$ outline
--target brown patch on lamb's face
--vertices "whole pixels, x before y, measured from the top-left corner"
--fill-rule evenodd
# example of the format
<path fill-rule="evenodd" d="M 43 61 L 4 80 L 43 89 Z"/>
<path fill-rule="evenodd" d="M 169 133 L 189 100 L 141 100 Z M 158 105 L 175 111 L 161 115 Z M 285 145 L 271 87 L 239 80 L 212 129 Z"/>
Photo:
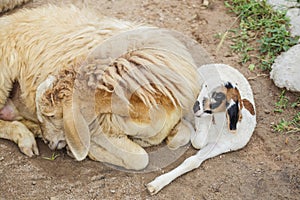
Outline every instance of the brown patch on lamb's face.
<path fill-rule="evenodd" d="M 194 113 L 199 113 L 198 110 L 199 110 L 201 106 L 199 105 L 202 103 L 203 111 L 203 113 L 210 114 L 221 112 L 225 112 L 226 110 L 226 114 L 228 122 L 228 128 L 231 132 L 235 132 L 237 128 L 237 122 L 241 120 L 242 119 L 241 110 L 243 107 L 243 103 L 238 89 L 229 82 L 225 83 L 225 84 L 218 87 L 214 89 L 210 92 L 202 99 L 202 102 L 196 102 L 194 106 Z M 252 109 L 254 111 L 253 105 L 252 108 L 248 103 L 247 106 L 251 112 Z M 202 115 L 200 113 L 199 117 Z"/>
<path fill-rule="evenodd" d="M 223 86 L 221 86 L 216 88 L 207 96 L 209 97 L 204 97 L 203 101 L 201 102 L 203 107 L 204 113 L 210 114 L 215 113 L 222 112 L 226 110 L 227 103 L 227 99 L 226 94 L 227 96 L 227 91 L 225 87 Z"/>

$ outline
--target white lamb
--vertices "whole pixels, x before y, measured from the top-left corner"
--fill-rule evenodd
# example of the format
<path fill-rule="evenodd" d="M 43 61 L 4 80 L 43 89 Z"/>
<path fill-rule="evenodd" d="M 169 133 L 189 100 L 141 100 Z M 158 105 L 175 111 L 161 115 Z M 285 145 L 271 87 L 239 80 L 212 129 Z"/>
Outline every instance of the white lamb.
<path fill-rule="evenodd" d="M 206 82 L 203 86 L 198 98 L 194 106 L 196 129 L 196 133 L 192 136 L 191 140 L 193 147 L 200 149 L 197 154 L 185 160 L 181 165 L 169 172 L 158 177 L 147 185 L 147 188 L 152 195 L 158 192 L 176 178 L 200 166 L 205 160 L 230 151 L 234 151 L 242 148 L 248 143 L 256 125 L 256 118 L 253 95 L 250 85 L 243 75 L 235 69 L 225 64 L 210 64 L 199 67 L 198 71 Z"/>

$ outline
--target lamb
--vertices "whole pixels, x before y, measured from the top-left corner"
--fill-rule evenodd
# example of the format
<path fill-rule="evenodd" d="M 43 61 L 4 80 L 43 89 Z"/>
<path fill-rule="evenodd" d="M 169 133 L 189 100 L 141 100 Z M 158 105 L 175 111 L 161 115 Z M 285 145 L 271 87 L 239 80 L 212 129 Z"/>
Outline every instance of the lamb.
<path fill-rule="evenodd" d="M 95 160 L 106 162 L 129 169 L 144 169 L 148 163 L 148 155 L 142 147 L 156 145 L 167 139 L 169 147 L 174 149 L 187 143 L 193 130 L 188 118 L 193 104 L 200 89 L 199 78 L 196 72 L 196 66 L 192 57 L 182 43 L 167 32 L 156 28 L 99 16 L 87 10 L 80 10 L 72 6 L 61 8 L 52 5 L 30 10 L 24 10 L 9 16 L 1 17 L 0 22 L 1 27 L 0 36 L 0 110 L 7 105 L 9 94 L 16 82 L 20 85 L 19 92 L 20 103 L 16 107 L 22 117 L 26 120 L 41 124 L 42 132 L 41 137 L 48 143 L 51 149 L 60 149 L 66 146 L 70 149 L 70 153 L 78 160 L 82 160 L 87 156 Z M 38 154 L 36 143 L 34 139 L 35 135 L 19 121 L 6 121 L 0 120 L 1 137 L 17 142 L 21 151 L 29 156 Z M 94 104 L 87 105 L 87 100 L 94 100 Z M 9 130 L 4 126 L 15 126 Z"/>
<path fill-rule="evenodd" d="M 248 143 L 256 125 L 256 118 L 253 95 L 250 85 L 243 75 L 235 69 L 225 64 L 210 64 L 199 67 L 198 72 L 203 77 L 207 77 L 200 93 L 194 107 L 196 130 L 195 134 L 191 136 L 191 141 L 194 148 L 200 149 L 195 155 L 188 158 L 179 166 L 171 171 L 156 178 L 151 182 L 147 184 L 147 189 L 152 195 L 158 192 L 176 178 L 190 171 L 199 167 L 203 161 L 221 154 L 243 148 Z"/>

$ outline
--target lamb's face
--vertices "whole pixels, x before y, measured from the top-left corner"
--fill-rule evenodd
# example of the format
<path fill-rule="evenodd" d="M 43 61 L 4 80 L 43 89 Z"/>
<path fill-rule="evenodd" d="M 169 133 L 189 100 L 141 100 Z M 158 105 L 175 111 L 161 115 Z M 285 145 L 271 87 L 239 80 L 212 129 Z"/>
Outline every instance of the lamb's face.
<path fill-rule="evenodd" d="M 40 114 L 39 119 L 41 123 L 42 135 L 43 140 L 46 142 L 51 150 L 60 149 L 64 148 L 66 145 L 66 141 L 64 133 L 63 112 L 62 106 L 58 105 L 52 106 L 48 104 L 45 105 L 41 104 L 39 108 L 40 108 Z"/>
<path fill-rule="evenodd" d="M 194 113 L 196 117 L 203 117 L 203 116 L 226 111 L 226 115 L 228 120 L 228 127 L 230 131 L 235 131 L 237 127 L 236 126 L 237 122 L 241 119 L 240 111 L 242 107 L 240 94 L 238 88 L 233 85 L 229 82 L 221 85 L 215 88 L 210 91 L 209 90 L 206 85 L 203 86 L 198 98 L 193 107 Z"/>
<path fill-rule="evenodd" d="M 208 89 L 206 85 L 204 85 L 199 95 L 197 100 L 194 105 L 193 109 L 195 114 L 195 116 L 200 117 L 209 114 L 217 113 L 226 111 L 226 107 L 227 107 L 229 103 L 227 100 L 227 88 L 223 85 L 220 86 L 216 88 L 211 91 L 208 91 Z"/>

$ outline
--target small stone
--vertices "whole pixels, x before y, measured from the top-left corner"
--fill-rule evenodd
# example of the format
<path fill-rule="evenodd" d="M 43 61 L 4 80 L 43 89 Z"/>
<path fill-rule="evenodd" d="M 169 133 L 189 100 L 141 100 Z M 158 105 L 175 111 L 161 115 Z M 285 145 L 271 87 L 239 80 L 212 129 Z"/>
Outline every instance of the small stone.
<path fill-rule="evenodd" d="M 207 7 L 209 5 L 209 1 L 207 0 L 203 0 L 203 1 L 202 5 Z"/>
<path fill-rule="evenodd" d="M 4 157 L 0 157 L 0 161 L 3 161 L 4 159 Z"/>
<path fill-rule="evenodd" d="M 268 110 L 264 110 L 265 115 L 266 114 L 270 114 L 270 111 Z"/>
<path fill-rule="evenodd" d="M 114 194 L 116 191 L 117 190 L 110 190 L 110 192 Z"/>
<path fill-rule="evenodd" d="M 36 181 L 32 181 L 32 185 L 36 185 L 38 183 Z"/>

